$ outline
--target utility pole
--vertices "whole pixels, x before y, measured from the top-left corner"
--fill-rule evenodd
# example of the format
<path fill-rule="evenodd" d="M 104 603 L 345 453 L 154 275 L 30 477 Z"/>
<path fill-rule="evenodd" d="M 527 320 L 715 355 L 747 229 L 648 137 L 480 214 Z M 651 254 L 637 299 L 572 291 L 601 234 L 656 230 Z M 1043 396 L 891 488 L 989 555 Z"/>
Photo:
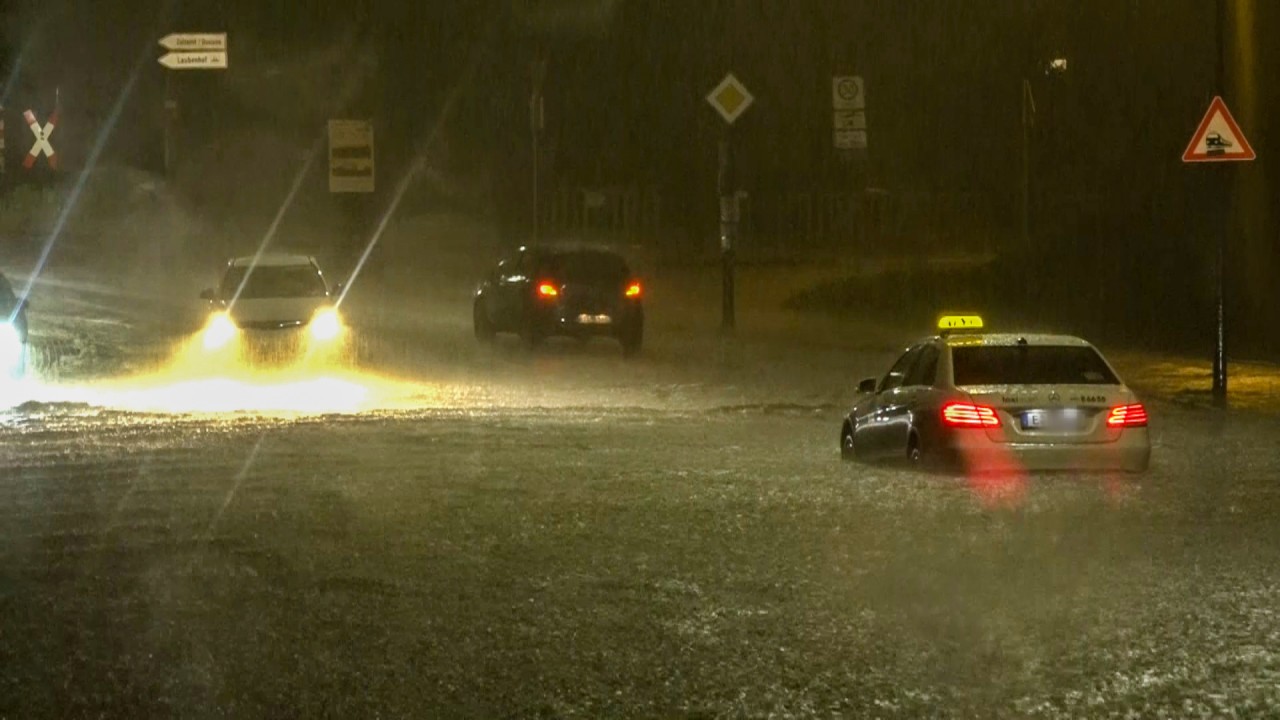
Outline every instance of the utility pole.
<path fill-rule="evenodd" d="M 1034 96 L 1030 80 L 1024 72 L 1021 82 L 1021 172 L 1020 195 L 1020 220 L 1022 249 L 1026 256 L 1030 258 L 1032 249 L 1030 228 L 1031 178 L 1031 132 L 1036 112 Z"/>
<path fill-rule="evenodd" d="M 540 171 L 541 139 L 545 126 L 545 113 L 543 88 L 546 74 L 546 59 L 539 50 L 532 63 L 532 90 L 530 100 L 530 119 L 532 154 L 532 202 L 533 207 L 532 220 L 532 242 L 538 243 L 541 235 L 540 196 Z"/>

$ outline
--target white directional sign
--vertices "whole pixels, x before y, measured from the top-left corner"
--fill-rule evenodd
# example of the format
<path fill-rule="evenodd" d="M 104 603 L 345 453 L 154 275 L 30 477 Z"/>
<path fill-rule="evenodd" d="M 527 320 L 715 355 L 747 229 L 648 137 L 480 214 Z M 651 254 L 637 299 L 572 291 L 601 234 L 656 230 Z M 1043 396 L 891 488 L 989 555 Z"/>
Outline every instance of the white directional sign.
<path fill-rule="evenodd" d="M 732 125 L 753 102 L 754 98 L 744 85 L 730 72 L 706 97 L 707 101 L 713 106 L 726 122 Z"/>
<path fill-rule="evenodd" d="M 172 33 L 160 39 L 159 44 L 169 52 L 158 59 L 159 63 L 167 68 L 177 70 L 219 70 L 228 68 L 227 33 Z"/>
<path fill-rule="evenodd" d="M 172 33 L 160 39 L 159 44 L 167 50 L 178 51 L 215 51 L 227 49 L 227 33 Z"/>
<path fill-rule="evenodd" d="M 374 192 L 375 186 L 374 159 L 374 139 L 372 122 L 365 120 L 331 119 L 328 126 L 329 144 L 329 188 L 331 193 L 345 193 L 350 192 L 367 193 Z"/>
<path fill-rule="evenodd" d="M 171 52 L 166 54 L 159 59 L 160 64 L 170 69 L 226 69 L 229 65 L 226 51 L 209 51 L 207 52 Z"/>

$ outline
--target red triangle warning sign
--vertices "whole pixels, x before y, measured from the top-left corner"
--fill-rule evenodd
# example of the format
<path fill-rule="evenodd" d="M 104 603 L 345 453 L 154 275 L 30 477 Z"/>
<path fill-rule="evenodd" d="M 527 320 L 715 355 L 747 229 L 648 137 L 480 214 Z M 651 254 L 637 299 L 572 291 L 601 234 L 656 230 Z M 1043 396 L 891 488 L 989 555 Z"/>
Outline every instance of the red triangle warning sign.
<path fill-rule="evenodd" d="M 1209 108 L 1182 157 L 1184 162 L 1252 161 L 1256 158 L 1256 153 L 1246 139 L 1220 96 L 1214 98 Z"/>

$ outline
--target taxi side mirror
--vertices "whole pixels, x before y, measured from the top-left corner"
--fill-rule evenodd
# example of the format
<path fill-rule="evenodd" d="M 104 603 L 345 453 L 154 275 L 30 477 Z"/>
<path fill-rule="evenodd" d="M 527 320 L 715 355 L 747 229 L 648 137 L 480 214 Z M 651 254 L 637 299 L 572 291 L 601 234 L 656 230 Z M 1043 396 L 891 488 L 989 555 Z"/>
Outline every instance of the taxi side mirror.
<path fill-rule="evenodd" d="M 207 288 L 202 290 L 200 294 L 200 299 L 209 301 L 213 301 L 217 299 L 216 291 L 212 288 Z"/>
<path fill-rule="evenodd" d="M 877 384 L 877 379 L 873 377 L 869 378 L 866 378 L 860 381 L 858 385 L 858 392 L 861 393 L 868 394 L 876 392 Z"/>

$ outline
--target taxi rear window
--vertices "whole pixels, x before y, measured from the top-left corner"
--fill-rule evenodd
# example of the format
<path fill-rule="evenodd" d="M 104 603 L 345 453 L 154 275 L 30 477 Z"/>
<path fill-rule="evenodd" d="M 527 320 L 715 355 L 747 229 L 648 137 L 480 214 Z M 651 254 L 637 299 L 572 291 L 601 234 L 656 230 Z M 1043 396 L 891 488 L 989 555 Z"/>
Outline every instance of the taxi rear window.
<path fill-rule="evenodd" d="M 1085 346 L 1051 346 L 1020 345 L 1016 346 L 978 346 L 958 347 L 952 348 L 954 384 L 958 386 L 1014 384 L 1065 384 L 1104 385 L 1119 384 L 1119 381 L 1095 349 Z"/>

